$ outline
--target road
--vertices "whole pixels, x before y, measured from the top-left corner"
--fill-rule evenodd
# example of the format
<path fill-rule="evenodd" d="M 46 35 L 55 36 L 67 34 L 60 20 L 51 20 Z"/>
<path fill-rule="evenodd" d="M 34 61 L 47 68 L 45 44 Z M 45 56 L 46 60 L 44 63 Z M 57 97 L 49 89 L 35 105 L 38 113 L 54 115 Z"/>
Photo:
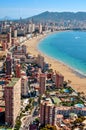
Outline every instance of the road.
<path fill-rule="evenodd" d="M 31 113 L 31 115 L 28 115 L 24 121 L 23 124 L 22 128 L 19 130 L 29 130 L 29 125 L 33 120 L 34 122 L 35 118 L 39 117 L 37 116 L 33 116 L 33 114 L 36 108 L 36 106 L 35 106 Z"/>

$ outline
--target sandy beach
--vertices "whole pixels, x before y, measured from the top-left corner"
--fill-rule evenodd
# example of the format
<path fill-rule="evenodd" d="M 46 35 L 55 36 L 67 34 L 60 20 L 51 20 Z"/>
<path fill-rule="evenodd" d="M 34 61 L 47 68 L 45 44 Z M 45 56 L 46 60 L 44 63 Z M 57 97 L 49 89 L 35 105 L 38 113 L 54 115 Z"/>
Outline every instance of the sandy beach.
<path fill-rule="evenodd" d="M 45 36 L 46 35 L 41 35 L 37 37 L 35 37 L 25 42 L 25 45 L 27 45 L 28 51 L 30 53 L 35 56 L 38 56 L 36 55 L 40 54 L 45 57 L 45 61 L 49 63 L 50 65 L 51 63 L 51 67 L 54 71 L 55 70 L 59 72 L 63 75 L 64 75 L 64 77 L 66 81 L 70 80 L 71 82 L 72 87 L 77 91 L 79 92 L 83 92 L 86 93 L 86 77 L 80 75 L 71 69 L 67 66 L 62 63 L 58 62 L 60 61 L 55 60 L 52 58 L 48 56 L 47 56 L 41 52 L 37 49 L 37 46 L 40 40 L 42 40 Z"/>

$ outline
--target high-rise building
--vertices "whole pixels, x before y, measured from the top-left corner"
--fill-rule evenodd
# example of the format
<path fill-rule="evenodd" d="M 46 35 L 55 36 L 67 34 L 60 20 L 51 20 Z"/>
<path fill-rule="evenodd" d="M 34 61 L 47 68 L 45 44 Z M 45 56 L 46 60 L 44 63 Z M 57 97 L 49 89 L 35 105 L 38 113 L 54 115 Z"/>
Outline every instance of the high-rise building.
<path fill-rule="evenodd" d="M 11 75 L 12 69 L 12 55 L 9 53 L 8 52 L 6 59 L 6 75 Z"/>
<path fill-rule="evenodd" d="M 17 30 L 14 30 L 14 38 L 17 38 Z"/>
<path fill-rule="evenodd" d="M 39 90 L 41 95 L 44 94 L 45 94 L 46 88 L 45 84 L 46 86 L 46 75 L 44 74 L 40 74 L 39 81 L 39 88 L 40 86 Z"/>
<path fill-rule="evenodd" d="M 36 31 L 35 30 L 35 24 L 32 24 L 32 32 Z"/>
<path fill-rule="evenodd" d="M 16 119 L 19 113 L 20 113 L 21 103 L 21 79 L 19 78 L 12 78 L 10 82 L 9 81 L 9 85 L 8 83 L 5 87 L 4 97 L 5 95 L 5 122 L 7 125 L 14 126 L 15 124 Z"/>
<path fill-rule="evenodd" d="M 21 76 L 21 66 L 18 62 L 15 67 L 15 70 L 16 78 L 20 78 Z"/>
<path fill-rule="evenodd" d="M 14 46 L 15 44 L 15 40 L 16 42 L 15 38 L 12 38 L 12 42 L 11 45 Z"/>
<path fill-rule="evenodd" d="M 42 24 L 40 22 L 39 27 L 39 33 L 42 33 Z"/>
<path fill-rule="evenodd" d="M 28 27 L 28 31 L 29 33 L 33 33 L 35 30 L 35 23 L 34 25 L 31 21 L 31 23 L 29 23 Z"/>
<path fill-rule="evenodd" d="M 12 47 L 11 46 L 11 39 L 12 41 L 11 36 L 11 29 L 10 27 L 9 34 L 8 32 L 7 36 L 8 48 Z"/>
<path fill-rule="evenodd" d="M 56 107 L 55 108 L 54 104 L 51 104 L 53 103 L 48 100 L 44 101 L 42 101 L 40 107 L 40 121 L 41 125 L 48 125 L 46 124 L 55 125 L 56 123 L 57 110 Z"/>
<path fill-rule="evenodd" d="M 21 81 L 21 95 L 23 96 L 27 96 L 28 94 L 28 80 L 27 76 L 22 76 Z"/>
<path fill-rule="evenodd" d="M 44 57 L 40 55 L 38 55 L 37 59 L 37 63 L 42 69 L 43 71 L 44 67 Z"/>
<path fill-rule="evenodd" d="M 52 75 L 52 79 L 55 83 L 56 87 L 58 87 L 58 88 L 63 86 L 64 76 L 59 73 L 55 73 L 55 75 Z"/>

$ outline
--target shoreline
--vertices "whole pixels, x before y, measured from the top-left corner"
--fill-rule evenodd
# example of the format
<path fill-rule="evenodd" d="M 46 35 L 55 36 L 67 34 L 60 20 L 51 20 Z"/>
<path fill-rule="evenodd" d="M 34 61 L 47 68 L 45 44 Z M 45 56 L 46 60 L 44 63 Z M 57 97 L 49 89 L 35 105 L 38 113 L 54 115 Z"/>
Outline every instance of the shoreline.
<path fill-rule="evenodd" d="M 67 82 L 68 80 L 71 81 L 71 84 L 73 88 L 77 91 L 82 92 L 82 90 L 85 94 L 86 90 L 86 76 L 85 76 L 82 74 L 78 72 L 69 66 L 65 64 L 64 63 L 59 61 L 60 60 L 54 59 L 54 58 L 47 55 L 42 52 L 38 49 L 38 45 L 40 42 L 42 40 L 48 36 L 49 35 L 54 33 L 49 33 L 51 34 L 44 35 L 40 35 L 37 37 L 31 39 L 27 41 L 26 41 L 25 45 L 27 46 L 28 50 L 28 52 L 32 54 L 33 56 L 37 56 L 39 54 L 43 56 L 44 56 L 46 63 L 47 61 L 50 65 L 51 63 L 51 68 L 55 71 L 56 69 L 56 71 L 61 73 L 64 77 L 64 78 Z"/>
<path fill-rule="evenodd" d="M 40 51 L 40 48 L 39 50 L 38 45 L 40 44 L 40 40 L 39 43 L 37 45 L 37 49 L 40 54 L 44 55 L 44 57 L 49 57 L 63 65 L 69 68 L 70 70 L 71 71 L 77 75 L 78 77 L 82 78 L 86 78 L 86 74 L 85 74 L 82 72 L 78 70 L 73 68 L 74 67 L 71 67 L 65 63 L 61 61 L 50 56 Z"/>

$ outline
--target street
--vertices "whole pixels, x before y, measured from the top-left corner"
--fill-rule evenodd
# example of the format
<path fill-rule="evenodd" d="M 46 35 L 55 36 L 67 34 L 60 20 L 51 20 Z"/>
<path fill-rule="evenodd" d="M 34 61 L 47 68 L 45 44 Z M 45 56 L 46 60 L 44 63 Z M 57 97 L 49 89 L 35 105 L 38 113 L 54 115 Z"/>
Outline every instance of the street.
<path fill-rule="evenodd" d="M 26 118 L 24 122 L 21 123 L 23 123 L 21 128 L 19 129 L 22 130 L 29 130 L 29 125 L 32 121 L 36 120 L 34 119 L 39 117 L 37 116 L 33 116 L 33 114 L 36 108 L 36 106 L 35 106 L 31 113 L 31 115 L 28 115 Z"/>

